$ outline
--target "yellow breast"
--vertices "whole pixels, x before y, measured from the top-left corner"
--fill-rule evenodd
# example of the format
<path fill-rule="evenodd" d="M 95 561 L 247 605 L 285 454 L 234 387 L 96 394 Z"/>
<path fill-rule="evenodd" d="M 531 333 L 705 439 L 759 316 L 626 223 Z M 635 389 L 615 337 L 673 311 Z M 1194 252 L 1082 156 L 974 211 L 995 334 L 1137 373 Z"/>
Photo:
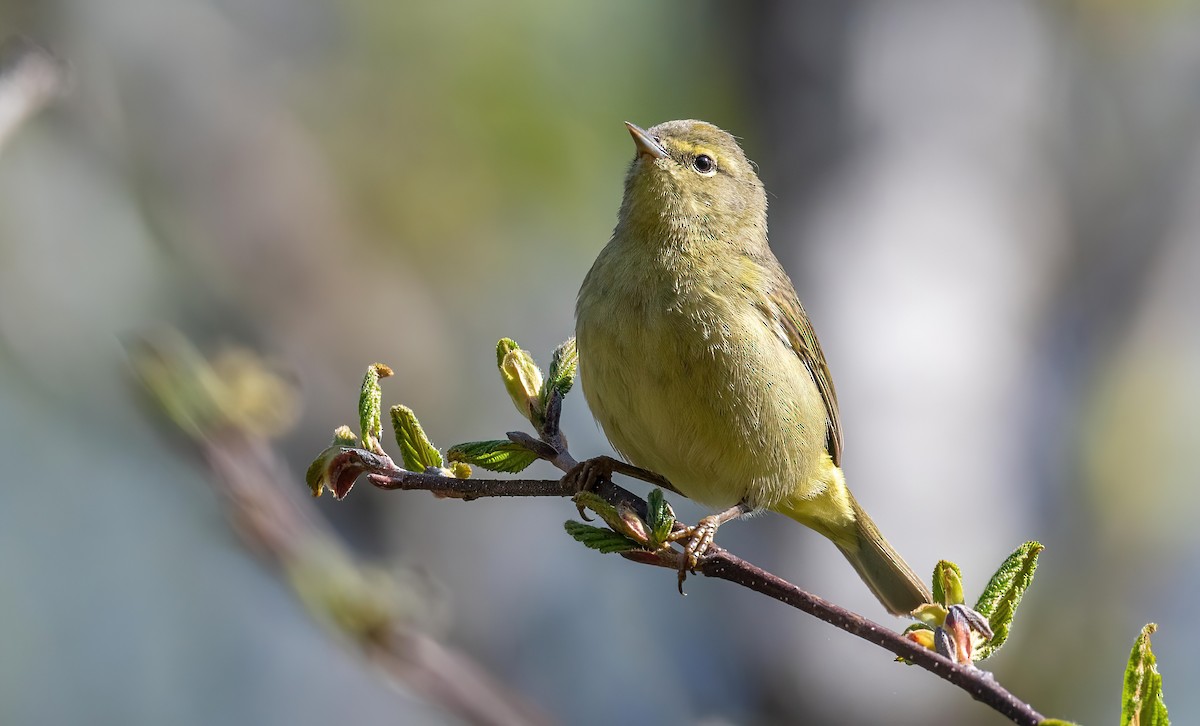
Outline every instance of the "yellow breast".
<path fill-rule="evenodd" d="M 581 290 L 576 332 L 580 359 L 580 381 L 589 406 L 614 447 L 632 463 L 664 475 L 688 497 L 712 507 L 728 507 L 743 500 L 755 507 L 770 507 L 786 497 L 807 498 L 809 488 L 814 494 L 824 467 L 825 414 L 820 395 L 804 365 L 752 302 L 755 293 L 731 275 L 681 275 L 647 265 L 642 269 L 603 269 L 620 263 L 620 256 L 601 254 Z"/>

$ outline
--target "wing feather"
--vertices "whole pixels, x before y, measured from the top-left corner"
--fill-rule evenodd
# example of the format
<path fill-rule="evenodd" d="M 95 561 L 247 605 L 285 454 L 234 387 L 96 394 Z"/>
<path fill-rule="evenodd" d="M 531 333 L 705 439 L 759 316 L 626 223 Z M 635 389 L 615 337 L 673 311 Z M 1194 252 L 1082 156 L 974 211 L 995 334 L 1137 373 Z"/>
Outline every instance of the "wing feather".
<path fill-rule="evenodd" d="M 835 465 L 840 466 L 840 460 L 843 449 L 843 438 L 836 393 L 827 363 L 814 329 L 786 275 L 775 262 L 776 274 L 768 274 L 767 289 L 762 291 L 765 296 L 759 306 L 769 322 L 777 324 L 786 338 L 786 342 L 804 364 L 817 386 L 825 406 L 827 423 L 826 446 Z"/>

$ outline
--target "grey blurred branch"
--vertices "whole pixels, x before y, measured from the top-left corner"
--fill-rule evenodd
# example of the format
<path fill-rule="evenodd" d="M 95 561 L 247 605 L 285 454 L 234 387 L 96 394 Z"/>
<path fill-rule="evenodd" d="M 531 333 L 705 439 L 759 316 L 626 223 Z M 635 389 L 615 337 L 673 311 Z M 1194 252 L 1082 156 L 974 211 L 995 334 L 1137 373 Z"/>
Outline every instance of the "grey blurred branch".
<path fill-rule="evenodd" d="M 250 351 L 230 350 L 207 361 L 183 337 L 172 331 L 160 331 L 130 345 L 130 361 L 143 386 L 163 413 L 198 444 L 213 473 L 211 483 L 236 531 L 270 564 L 285 574 L 308 610 L 355 645 L 382 672 L 467 722 L 489 726 L 538 726 L 549 723 L 548 717 L 507 689 L 469 657 L 420 632 L 415 623 L 428 604 L 414 588 L 407 588 L 392 575 L 358 561 L 318 515 L 310 500 L 298 492 L 293 474 L 268 440 L 289 427 L 297 409 L 295 392 L 287 382 Z"/>
<path fill-rule="evenodd" d="M 309 501 L 296 494 L 293 476 L 268 444 L 233 432 L 203 442 L 204 453 L 215 475 L 212 483 L 237 531 L 263 554 L 264 558 L 286 570 L 322 543 L 335 544 L 334 536 L 315 515 Z M 412 688 L 416 692 L 470 722 L 495 726 L 512 726 L 549 723 L 547 718 L 502 686 L 470 658 L 393 618 L 384 617 L 376 624 L 356 630 L 342 629 L 357 641 L 364 654 L 385 673 Z M 352 600 L 355 593 L 342 592 L 336 597 Z"/>
<path fill-rule="evenodd" d="M 48 51 L 25 37 L 18 36 L 7 39 L 0 46 L 0 149 L 4 146 L 15 131 L 29 118 L 35 114 L 63 89 L 66 75 L 64 65 Z"/>
<path fill-rule="evenodd" d="M 816 617 L 836 627 L 885 649 L 957 686 L 1017 724 L 1032 726 L 1045 720 L 1042 715 L 1001 686 L 990 673 L 968 664 L 960 664 L 858 614 L 825 600 L 714 545 L 700 561 L 696 572 L 707 577 L 722 579 L 750 589 Z M 544 496 L 566 497 L 574 495 L 579 489 L 571 476 L 550 480 L 518 479 L 458 479 L 435 474 L 411 472 L 397 467 L 388 457 L 353 448 L 343 451 L 342 471 L 347 478 L 365 475 L 376 488 L 431 491 L 440 496 L 470 500 L 483 497 Z M 644 517 L 648 511 L 646 501 L 606 478 L 596 483 L 593 491 L 611 504 L 631 506 Z M 667 548 L 656 551 L 638 550 L 622 553 L 625 558 L 639 563 L 680 570 L 683 554 L 674 549 Z M 536 449 L 539 455 L 570 475 L 578 464 L 561 445 Z M 513 441 L 530 438 L 518 433 L 508 435 Z M 559 437 L 547 437 L 559 445 Z"/>

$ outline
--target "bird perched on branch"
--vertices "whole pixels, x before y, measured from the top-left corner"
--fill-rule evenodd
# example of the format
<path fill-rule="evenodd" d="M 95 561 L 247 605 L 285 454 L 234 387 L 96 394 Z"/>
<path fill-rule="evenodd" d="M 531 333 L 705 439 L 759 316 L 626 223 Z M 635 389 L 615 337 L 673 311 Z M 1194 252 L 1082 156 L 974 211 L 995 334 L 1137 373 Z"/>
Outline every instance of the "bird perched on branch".
<path fill-rule="evenodd" d="M 762 508 L 783 514 L 831 539 L 890 613 L 905 614 L 931 599 L 928 590 L 881 534 L 847 488 L 840 464 L 843 445 L 836 394 L 822 350 L 790 280 L 768 246 L 766 197 L 762 183 L 733 135 L 700 120 L 667 121 L 647 130 L 627 123 L 638 151 L 626 177 L 624 196 L 613 236 L 598 256 L 580 290 L 576 310 L 580 379 L 589 407 L 615 449 L 631 463 L 664 475 L 681 494 L 721 511 L 687 530 L 686 564 L 694 568 L 722 523 Z"/>

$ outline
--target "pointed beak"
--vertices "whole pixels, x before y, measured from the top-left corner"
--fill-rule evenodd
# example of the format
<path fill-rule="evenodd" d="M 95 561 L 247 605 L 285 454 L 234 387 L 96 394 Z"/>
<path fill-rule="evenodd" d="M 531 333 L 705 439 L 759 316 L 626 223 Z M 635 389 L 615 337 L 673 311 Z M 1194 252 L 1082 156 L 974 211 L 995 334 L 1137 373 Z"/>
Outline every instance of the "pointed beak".
<path fill-rule="evenodd" d="M 647 156 L 653 159 L 658 159 L 667 157 L 668 155 L 664 148 L 652 137 L 645 130 L 634 124 L 626 121 L 625 123 L 637 147 L 638 154 Z"/>

